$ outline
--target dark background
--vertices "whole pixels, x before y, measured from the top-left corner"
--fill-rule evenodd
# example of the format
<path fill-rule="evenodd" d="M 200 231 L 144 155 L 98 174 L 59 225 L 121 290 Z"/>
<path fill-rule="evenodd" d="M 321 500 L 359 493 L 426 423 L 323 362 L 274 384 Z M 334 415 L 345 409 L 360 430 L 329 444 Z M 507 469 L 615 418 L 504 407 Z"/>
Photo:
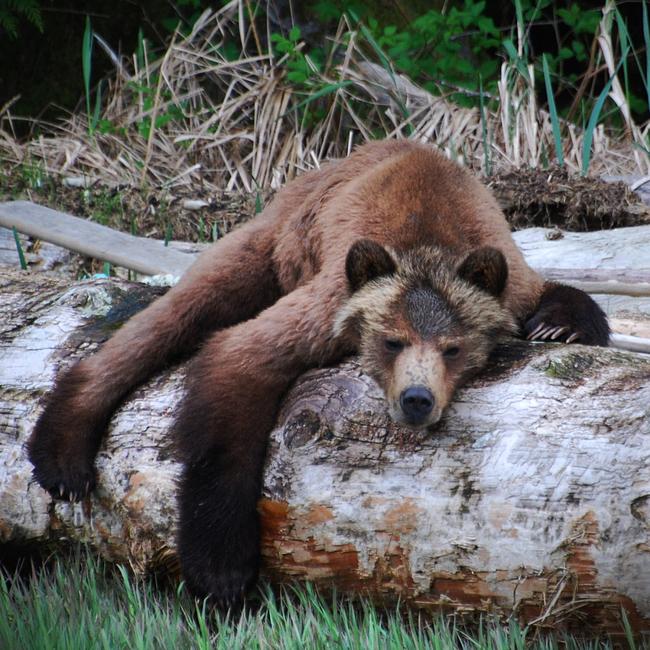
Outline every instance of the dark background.
<path fill-rule="evenodd" d="M 24 18 L 20 18 L 17 38 L 12 38 L 0 28 L 0 107 L 13 98 L 20 97 L 11 107 L 12 115 L 54 119 L 66 111 L 72 111 L 81 106 L 84 94 L 81 61 L 81 48 L 86 16 L 90 16 L 93 30 L 104 38 L 114 50 L 129 58 L 137 47 L 139 30 L 143 32 L 153 47 L 160 50 L 179 19 L 187 24 L 206 7 L 216 7 L 219 3 L 196 0 L 182 0 L 178 3 L 154 0 L 43 0 L 40 4 L 44 27 L 42 32 Z M 330 4 L 344 10 L 353 4 L 363 19 L 373 15 L 381 24 L 403 26 L 428 9 L 441 6 L 442 2 L 391 0 L 358 3 L 330 0 Z M 553 12 L 572 3 L 555 2 L 544 9 L 544 14 L 530 32 L 529 42 L 533 52 L 552 51 L 558 37 L 567 36 L 558 32 L 558 23 L 553 21 Z M 293 0 L 293 17 L 302 28 L 303 38 L 316 44 L 337 21 L 332 21 L 329 25 L 315 19 L 314 0 L 303 2 Z M 626 21 L 634 43 L 643 44 L 641 1 L 618 2 L 618 7 Z M 514 3 L 487 1 L 485 11 L 506 34 L 515 21 Z M 291 11 L 287 0 L 273 0 L 269 13 L 275 31 L 286 32 L 291 25 Z M 96 43 L 93 50 L 92 75 L 93 83 L 112 72 L 113 64 Z M 637 66 L 630 66 L 631 74 L 630 83 L 634 93 L 640 97 L 647 97 Z M 565 61 L 565 72 L 579 74 L 585 63 Z M 561 109 L 570 103 L 570 91 L 561 91 L 558 99 Z M 600 8 L 604 3 L 600 1 L 579 0 L 582 8 Z M 602 71 L 596 80 L 595 91 L 608 79 Z M 456 0 L 446 4 L 462 9 L 464 2 Z M 543 84 L 538 84 L 543 102 Z M 642 112 L 637 111 L 637 119 L 644 119 Z M 494 57 L 502 56 L 502 52 L 494 51 Z M 638 51 L 643 61 L 646 52 Z"/>

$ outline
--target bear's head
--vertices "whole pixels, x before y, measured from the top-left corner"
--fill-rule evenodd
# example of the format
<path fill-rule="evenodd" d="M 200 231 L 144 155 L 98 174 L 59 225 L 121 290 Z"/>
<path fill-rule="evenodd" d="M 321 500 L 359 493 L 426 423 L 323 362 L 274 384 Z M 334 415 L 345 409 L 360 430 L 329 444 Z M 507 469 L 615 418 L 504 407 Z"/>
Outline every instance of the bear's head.
<path fill-rule="evenodd" d="M 352 342 L 360 352 L 362 367 L 384 390 L 391 416 L 396 422 L 421 429 L 436 423 L 453 396 L 455 389 L 484 366 L 494 346 L 505 336 L 516 332 L 517 326 L 511 313 L 499 300 L 506 286 L 508 270 L 505 258 L 499 250 L 489 247 L 479 248 L 459 260 L 438 247 L 422 247 L 400 252 L 389 250 L 374 241 L 360 239 L 351 246 L 346 259 L 346 274 L 352 295 L 338 312 L 333 332 Z"/>

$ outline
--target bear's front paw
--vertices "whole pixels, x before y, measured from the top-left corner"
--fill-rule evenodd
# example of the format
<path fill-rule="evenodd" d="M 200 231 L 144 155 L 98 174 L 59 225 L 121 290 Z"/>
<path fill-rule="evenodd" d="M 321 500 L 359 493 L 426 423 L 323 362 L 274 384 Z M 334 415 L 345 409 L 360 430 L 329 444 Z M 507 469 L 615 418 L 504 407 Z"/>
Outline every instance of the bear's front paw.
<path fill-rule="evenodd" d="M 80 500 L 87 496 L 96 486 L 96 474 L 93 463 L 93 457 L 83 453 L 79 449 L 67 450 L 57 443 L 57 439 L 52 437 L 34 434 L 29 444 L 29 458 L 34 466 L 33 477 L 53 498 L 74 501 Z"/>
<path fill-rule="evenodd" d="M 35 426 L 27 446 L 29 460 L 34 466 L 33 475 L 35 480 L 55 498 L 73 501 L 82 499 L 94 489 L 96 482 L 94 460 L 101 442 L 102 434 L 110 417 L 106 405 L 98 405 L 97 400 L 86 397 L 83 392 L 87 384 L 83 361 L 59 377 L 55 386 L 46 399 L 44 409 Z"/>
<path fill-rule="evenodd" d="M 537 311 L 533 315 L 524 325 L 524 332 L 527 340 L 539 340 L 607 346 L 610 332 L 606 316 L 594 300 L 584 292 L 575 288 L 559 284 L 548 284 L 542 295 Z"/>
<path fill-rule="evenodd" d="M 64 403 L 55 403 L 51 401 L 41 415 L 28 442 L 28 457 L 34 467 L 33 474 L 34 479 L 55 498 L 73 501 L 81 500 L 95 488 L 96 480 L 94 461 L 100 438 L 94 430 L 79 416 L 64 407 Z"/>

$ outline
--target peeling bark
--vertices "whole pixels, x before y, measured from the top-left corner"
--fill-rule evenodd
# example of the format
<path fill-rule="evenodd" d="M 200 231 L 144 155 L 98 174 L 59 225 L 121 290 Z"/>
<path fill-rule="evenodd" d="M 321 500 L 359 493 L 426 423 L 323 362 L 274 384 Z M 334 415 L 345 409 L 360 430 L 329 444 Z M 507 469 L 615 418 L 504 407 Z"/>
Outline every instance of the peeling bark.
<path fill-rule="evenodd" d="M 427 438 L 391 423 L 380 392 L 354 361 L 306 373 L 286 395 L 270 444 L 261 509 L 266 576 L 276 582 L 308 579 L 324 586 L 365 593 L 380 601 L 400 600 L 424 609 L 515 614 L 523 621 L 543 625 L 590 626 L 594 632 L 620 629 L 621 607 L 636 629 L 650 629 L 650 357 L 608 349 L 515 342 L 499 350 L 489 368 L 459 393 L 437 429 Z M 119 325 L 161 291 L 140 285 L 102 280 L 67 285 L 65 281 L 19 273 L 3 273 L 0 286 L 0 542 L 33 543 L 55 548 L 66 539 L 90 541 L 107 558 L 127 562 L 144 571 L 172 564 L 174 555 L 175 483 L 178 472 L 167 433 L 182 392 L 183 367 L 160 375 L 133 393 L 114 418 L 98 459 L 99 487 L 83 504 L 54 503 L 32 480 L 23 446 L 40 411 L 39 401 L 59 369 L 92 352 Z"/>

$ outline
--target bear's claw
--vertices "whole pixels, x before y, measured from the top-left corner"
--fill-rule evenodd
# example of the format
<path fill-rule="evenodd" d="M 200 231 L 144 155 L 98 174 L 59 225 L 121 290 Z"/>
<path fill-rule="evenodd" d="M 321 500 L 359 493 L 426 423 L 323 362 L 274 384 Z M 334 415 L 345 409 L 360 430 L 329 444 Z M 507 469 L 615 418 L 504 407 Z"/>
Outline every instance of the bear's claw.
<path fill-rule="evenodd" d="M 55 499 L 60 500 L 79 501 L 86 497 L 96 486 L 96 475 L 92 459 L 85 457 L 79 450 L 67 454 L 58 447 L 51 438 L 40 435 L 32 438 L 29 445 L 29 459 L 34 467 L 32 475 L 35 481 L 42 487 Z M 66 461 L 59 461 L 62 457 Z"/>
<path fill-rule="evenodd" d="M 568 343 L 580 339 L 580 333 L 578 332 L 571 333 L 569 326 L 555 326 L 542 322 L 532 331 L 526 336 L 527 340 L 549 340 L 553 341 L 557 340 L 564 341 Z M 560 339 L 564 335 L 566 336 Z"/>
<path fill-rule="evenodd" d="M 96 480 L 94 468 L 86 469 L 75 471 L 68 470 L 64 473 L 51 467 L 46 469 L 42 464 L 38 463 L 33 471 L 33 476 L 36 482 L 52 496 L 55 500 L 66 500 L 72 502 L 80 501 L 89 495 L 94 489 L 96 485 Z"/>
<path fill-rule="evenodd" d="M 549 283 L 542 294 L 536 312 L 524 323 L 524 334 L 527 340 L 550 341 L 559 341 L 567 343 L 579 342 L 584 344 L 606 346 L 609 338 L 609 327 L 605 315 L 592 298 L 582 291 L 565 285 Z"/>

